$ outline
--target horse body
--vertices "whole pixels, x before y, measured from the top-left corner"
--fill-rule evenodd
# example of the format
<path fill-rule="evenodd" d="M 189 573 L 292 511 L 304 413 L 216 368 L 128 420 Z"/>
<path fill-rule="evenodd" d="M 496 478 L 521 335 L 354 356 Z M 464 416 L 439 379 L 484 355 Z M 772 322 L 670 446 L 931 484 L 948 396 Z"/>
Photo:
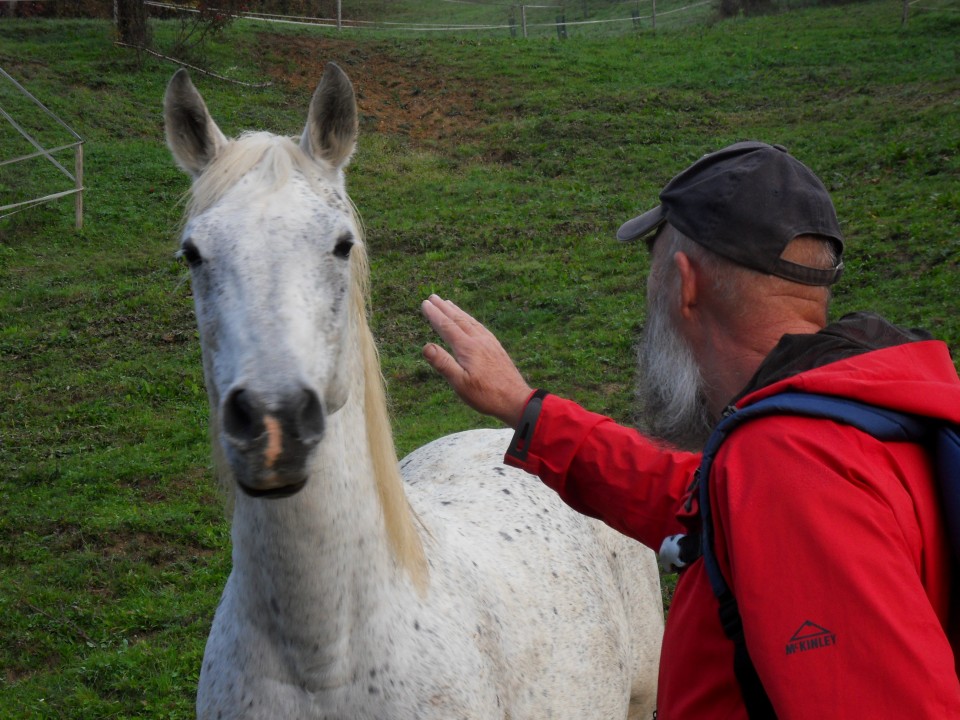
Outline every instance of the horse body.
<path fill-rule="evenodd" d="M 232 526 L 233 567 L 213 622 L 201 670 L 197 706 L 200 718 L 571 718 L 649 717 L 653 707 L 662 622 L 659 581 L 652 553 L 597 522 L 574 513 L 536 479 L 501 464 L 509 431 L 469 431 L 428 443 L 397 466 L 372 337 L 366 323 L 365 256 L 361 233 L 344 187 L 343 169 L 354 149 L 357 109 L 348 79 L 330 64 L 313 99 L 300 141 L 259 133 L 229 141 L 217 128 L 185 73 L 175 75 L 164 98 L 168 140 L 178 162 L 195 180 L 180 247 L 190 265 L 217 463 L 227 487 L 234 487 Z"/>
<path fill-rule="evenodd" d="M 427 541 L 439 593 L 469 610 L 451 630 L 475 645 L 491 665 L 498 704 L 487 712 L 450 715 L 444 717 L 579 718 L 624 718 L 631 696 L 651 717 L 659 655 L 662 620 L 659 580 L 650 552 L 595 520 L 574 513 L 535 477 L 501 464 L 512 433 L 508 430 L 475 430 L 439 439 L 421 448 L 400 462 L 412 504 L 435 542 Z"/>

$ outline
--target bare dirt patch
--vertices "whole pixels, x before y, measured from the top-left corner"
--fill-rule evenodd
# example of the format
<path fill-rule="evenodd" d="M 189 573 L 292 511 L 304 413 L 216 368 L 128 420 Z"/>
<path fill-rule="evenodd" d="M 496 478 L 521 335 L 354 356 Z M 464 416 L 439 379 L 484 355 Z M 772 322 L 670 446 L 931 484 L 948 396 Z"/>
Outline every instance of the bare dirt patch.
<path fill-rule="evenodd" d="M 344 39 L 294 37 L 263 33 L 259 37 L 258 49 L 262 66 L 273 81 L 309 94 L 315 88 L 326 62 L 333 61 L 340 65 L 351 79 L 355 87 L 363 131 L 400 135 L 416 142 L 456 143 L 465 132 L 482 124 L 485 118 L 477 106 L 481 91 L 474 80 L 467 84 L 443 69 L 418 57 L 403 54 L 401 47 L 387 43 L 358 43 Z"/>

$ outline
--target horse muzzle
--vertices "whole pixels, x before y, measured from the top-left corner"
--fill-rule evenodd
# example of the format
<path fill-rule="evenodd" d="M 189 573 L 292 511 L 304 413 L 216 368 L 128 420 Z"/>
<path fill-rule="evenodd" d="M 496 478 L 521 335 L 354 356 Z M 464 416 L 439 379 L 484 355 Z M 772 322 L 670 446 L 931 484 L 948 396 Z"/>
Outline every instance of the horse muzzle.
<path fill-rule="evenodd" d="M 323 407 L 316 392 L 308 388 L 302 388 L 279 399 L 268 401 L 251 389 L 235 386 L 227 395 L 220 412 L 222 433 L 228 461 L 240 488 L 251 497 L 276 499 L 290 496 L 302 490 L 308 479 L 309 459 L 312 451 L 322 438 L 325 424 Z"/>

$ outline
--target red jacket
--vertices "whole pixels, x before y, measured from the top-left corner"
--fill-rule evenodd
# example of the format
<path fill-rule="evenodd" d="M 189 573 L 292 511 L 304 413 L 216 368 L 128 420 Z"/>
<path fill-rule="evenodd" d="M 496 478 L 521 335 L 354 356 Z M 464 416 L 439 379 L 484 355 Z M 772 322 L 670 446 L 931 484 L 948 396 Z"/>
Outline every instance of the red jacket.
<path fill-rule="evenodd" d="M 710 482 L 716 521 L 716 551 L 720 566 L 738 601 L 753 662 L 780 718 L 960 718 L 960 685 L 953 648 L 960 648 L 960 628 L 950 622 L 950 557 L 928 456 L 919 445 L 881 442 L 850 427 L 821 419 L 775 416 L 745 424 L 720 448 Z M 571 402 L 547 394 L 522 461 L 508 453 L 505 461 L 537 475 L 575 509 L 599 519 L 656 550 L 665 537 L 699 521 L 696 513 L 683 513 L 682 506 L 700 455 L 667 448 Z M 658 720 L 747 717 L 733 672 L 733 644 L 723 634 L 713 593 L 700 559 L 681 572 L 669 610 L 663 645 L 658 698 Z M 845 396 L 902 411 L 960 422 L 960 381 L 945 344 L 926 340 L 872 351 L 819 366 L 770 384 L 743 397 L 738 406 L 789 389 Z"/>

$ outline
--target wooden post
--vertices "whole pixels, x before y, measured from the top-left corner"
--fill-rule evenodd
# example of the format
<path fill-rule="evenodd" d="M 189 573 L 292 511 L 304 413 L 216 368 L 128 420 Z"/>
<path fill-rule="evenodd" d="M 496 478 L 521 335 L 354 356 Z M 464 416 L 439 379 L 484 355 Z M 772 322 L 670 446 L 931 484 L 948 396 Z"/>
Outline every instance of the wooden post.
<path fill-rule="evenodd" d="M 656 28 L 656 0 L 652 0 L 652 17 L 651 15 L 652 23 L 652 29 L 655 30 Z"/>
<path fill-rule="evenodd" d="M 337 27 L 338 31 L 342 31 L 342 0 L 337 0 Z"/>
<path fill-rule="evenodd" d="M 908 17 L 908 13 L 910 0 L 903 0 L 902 14 L 901 25 L 904 26 L 907 24 Z"/>
<path fill-rule="evenodd" d="M 526 6 L 521 4 L 521 16 L 522 30 L 523 38 L 527 39 L 528 35 L 527 31 L 526 10 Z"/>
<path fill-rule="evenodd" d="M 83 220 L 83 143 L 81 142 L 76 146 L 75 163 L 75 185 L 77 190 L 75 198 L 75 226 L 78 231 L 82 228 Z"/>

